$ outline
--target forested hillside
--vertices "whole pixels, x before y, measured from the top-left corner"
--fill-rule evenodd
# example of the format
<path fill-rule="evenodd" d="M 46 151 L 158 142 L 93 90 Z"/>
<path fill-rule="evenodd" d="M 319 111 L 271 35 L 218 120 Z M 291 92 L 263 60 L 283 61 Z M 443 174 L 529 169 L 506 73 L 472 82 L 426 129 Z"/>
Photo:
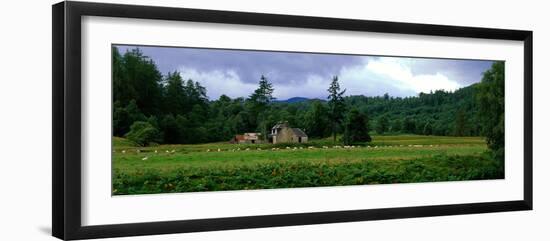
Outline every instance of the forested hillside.
<path fill-rule="evenodd" d="M 207 99 L 208 91 L 195 80 L 187 79 L 176 71 L 163 76 L 153 61 L 136 49 L 122 54 L 113 46 L 113 131 L 114 136 L 126 136 L 145 146 L 151 142 L 162 143 L 198 143 L 226 141 L 236 134 L 246 132 L 260 132 L 265 134 L 273 125 L 280 121 L 288 121 L 291 126 L 302 128 L 311 138 L 317 138 L 356 132 L 356 125 L 350 118 L 364 122 L 368 131 L 383 134 L 409 133 L 414 134 L 454 136 L 475 136 L 484 135 L 483 122 L 480 118 L 480 87 L 484 82 L 463 88 L 453 92 L 439 91 L 431 93 L 422 93 L 414 97 L 400 98 L 387 95 L 377 97 L 355 96 L 346 96 L 344 89 L 340 90 L 338 86 L 327 86 L 327 96 L 333 96 L 324 100 L 276 101 L 272 96 L 273 88 L 267 76 L 258 76 L 259 85 L 257 90 L 249 95 L 233 99 L 223 95 L 217 100 Z M 332 82 L 338 84 L 338 80 L 336 76 Z M 486 79 L 493 75 L 485 75 Z"/>

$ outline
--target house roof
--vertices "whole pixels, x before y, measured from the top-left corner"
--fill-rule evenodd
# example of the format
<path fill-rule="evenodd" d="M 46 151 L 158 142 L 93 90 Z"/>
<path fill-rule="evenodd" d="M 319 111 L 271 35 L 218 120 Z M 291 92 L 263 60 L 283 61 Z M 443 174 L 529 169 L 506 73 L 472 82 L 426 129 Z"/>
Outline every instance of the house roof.
<path fill-rule="evenodd" d="M 243 135 L 235 135 L 235 140 L 239 141 L 244 140 L 245 140 L 245 136 Z"/>
<path fill-rule="evenodd" d="M 292 128 L 293 133 L 297 136 L 300 137 L 307 137 L 307 134 L 300 129 L 298 128 Z"/>
<path fill-rule="evenodd" d="M 272 127 L 274 128 L 271 129 L 276 129 L 286 127 L 288 127 L 288 123 L 286 122 L 282 122 L 284 123 L 279 123 Z"/>

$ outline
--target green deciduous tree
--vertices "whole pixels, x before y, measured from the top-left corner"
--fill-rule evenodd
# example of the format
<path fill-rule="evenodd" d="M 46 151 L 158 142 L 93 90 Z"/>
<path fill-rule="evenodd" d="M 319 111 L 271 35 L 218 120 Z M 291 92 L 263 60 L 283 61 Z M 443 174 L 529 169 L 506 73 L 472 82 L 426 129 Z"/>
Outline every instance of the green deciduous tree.
<path fill-rule="evenodd" d="M 153 142 L 157 142 L 157 143 L 161 141 L 161 136 L 159 130 L 152 125 L 151 123 L 143 121 L 136 121 L 131 125 L 130 130 L 126 135 L 127 138 L 136 144 L 142 146 L 146 146 Z"/>
<path fill-rule="evenodd" d="M 366 114 L 361 112 L 356 109 L 352 109 L 347 115 L 344 125 L 344 134 L 343 138 L 344 144 L 349 145 L 354 143 L 363 142 L 370 142 L 371 138 L 369 134 L 369 127 L 368 118 Z"/>
<path fill-rule="evenodd" d="M 504 77 L 505 69 L 504 62 L 494 62 L 490 70 L 489 70 L 484 73 L 481 83 L 477 87 L 477 97 L 479 112 L 479 120 L 481 124 L 481 132 L 486 137 L 487 143 L 490 149 L 493 150 L 497 157 L 503 159 L 504 157 L 504 147 L 505 143 L 504 136 L 504 112 L 505 108 L 504 106 L 505 98 Z"/>
<path fill-rule="evenodd" d="M 328 116 L 328 110 L 321 101 L 315 100 L 311 105 L 309 109 L 305 115 L 305 131 L 307 132 L 308 136 L 320 138 L 325 137 L 328 132 L 330 131 L 328 121 L 329 123 Z"/>

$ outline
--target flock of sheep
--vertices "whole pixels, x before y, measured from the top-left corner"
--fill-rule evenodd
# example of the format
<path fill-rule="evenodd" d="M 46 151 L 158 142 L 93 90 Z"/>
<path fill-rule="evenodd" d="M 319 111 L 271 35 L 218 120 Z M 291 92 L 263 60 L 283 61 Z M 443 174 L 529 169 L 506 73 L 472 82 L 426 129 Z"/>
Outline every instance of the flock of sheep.
<path fill-rule="evenodd" d="M 288 150 L 294 151 L 296 150 L 307 149 L 311 150 L 316 149 L 346 149 L 365 148 L 369 149 L 370 148 L 378 150 L 379 146 L 365 146 L 366 147 L 351 145 L 346 145 L 342 146 L 336 145 L 331 147 L 327 146 L 318 147 L 312 146 L 308 146 L 307 148 L 301 147 L 291 147 L 287 146 L 284 148 L 271 148 L 271 151 Z M 207 149 L 206 152 L 217 152 L 228 151 L 232 152 L 241 151 L 248 151 L 255 150 L 259 151 L 266 150 L 270 150 L 268 149 L 257 148 L 253 149 L 249 148 L 223 149 L 219 148 L 217 149 Z M 401 147 L 433 147 L 439 145 L 397 145 L 393 146 L 390 145 L 386 146 L 380 146 L 381 148 L 386 147 L 384 148 Z M 176 149 L 170 150 L 164 150 L 165 153 L 171 154 L 176 152 Z M 121 150 L 122 155 L 127 153 L 127 150 Z M 140 154 L 141 150 L 140 149 L 136 149 L 135 152 Z M 154 153 L 162 153 L 162 151 L 154 150 Z M 147 161 L 148 157 L 147 156 L 142 159 Z M 113 150 L 114 154 L 117 151 Z"/>

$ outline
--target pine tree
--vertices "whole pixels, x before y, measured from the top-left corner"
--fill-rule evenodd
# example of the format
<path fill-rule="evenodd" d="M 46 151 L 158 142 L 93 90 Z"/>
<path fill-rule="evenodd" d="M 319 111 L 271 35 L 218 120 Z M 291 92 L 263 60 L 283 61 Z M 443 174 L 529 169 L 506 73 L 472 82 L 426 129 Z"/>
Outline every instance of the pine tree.
<path fill-rule="evenodd" d="M 333 142 L 336 143 L 336 138 L 338 130 L 342 123 L 346 109 L 346 106 L 344 101 L 343 96 L 346 90 L 340 91 L 340 86 L 338 82 L 338 77 L 334 76 L 330 85 L 328 89 L 329 94 L 328 98 L 329 116 L 331 130 L 333 137 Z"/>
<path fill-rule="evenodd" d="M 255 124 L 260 130 L 262 134 L 262 138 L 266 139 L 267 131 L 267 114 L 270 103 L 275 99 L 273 96 L 274 89 L 272 85 L 263 74 L 260 79 L 258 88 L 254 92 L 249 98 L 249 103 L 251 103 L 251 113 L 257 117 L 254 120 Z"/>
<path fill-rule="evenodd" d="M 184 110 L 186 102 L 185 98 L 186 94 L 183 88 L 183 81 L 181 77 L 179 72 L 176 71 L 172 73 L 169 72 L 166 78 L 165 95 L 165 102 L 164 107 L 168 113 L 175 115 L 184 113 Z"/>

